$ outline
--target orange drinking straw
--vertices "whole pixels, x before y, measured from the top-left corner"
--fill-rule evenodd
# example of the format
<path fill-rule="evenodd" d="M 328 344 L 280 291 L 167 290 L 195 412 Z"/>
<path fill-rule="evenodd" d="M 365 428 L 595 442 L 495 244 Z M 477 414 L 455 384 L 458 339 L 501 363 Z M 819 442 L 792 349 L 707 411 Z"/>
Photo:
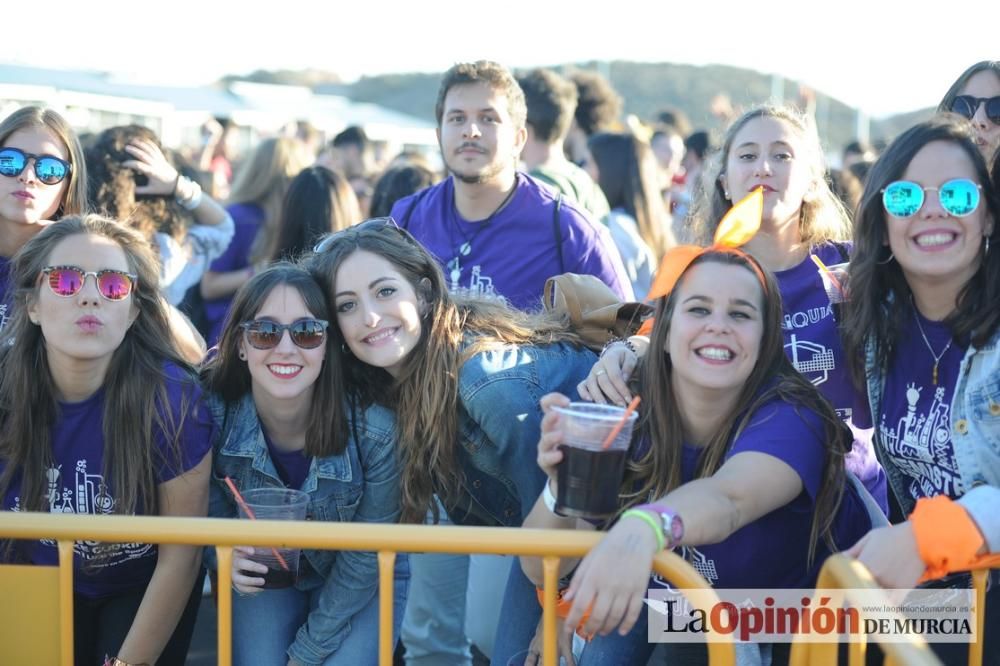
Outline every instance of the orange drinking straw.
<path fill-rule="evenodd" d="M 822 272 L 826 273 L 827 276 L 836 289 L 840 292 L 842 296 L 846 297 L 846 293 L 845 291 L 833 273 L 822 261 L 819 257 L 810 253 L 810 257 Z"/>
<path fill-rule="evenodd" d="M 239 504 L 250 519 L 256 520 L 256 516 L 250 508 L 233 482 L 230 477 L 226 476 L 225 481 Z M 271 547 L 271 551 L 275 556 L 281 565 L 286 571 L 291 571 L 284 557 L 278 552 L 276 548 Z"/>
<path fill-rule="evenodd" d="M 637 407 L 641 400 L 640 396 L 636 395 L 627 407 L 620 421 L 616 424 L 602 444 L 602 450 L 609 448 L 611 444 L 621 431 L 625 424 Z"/>

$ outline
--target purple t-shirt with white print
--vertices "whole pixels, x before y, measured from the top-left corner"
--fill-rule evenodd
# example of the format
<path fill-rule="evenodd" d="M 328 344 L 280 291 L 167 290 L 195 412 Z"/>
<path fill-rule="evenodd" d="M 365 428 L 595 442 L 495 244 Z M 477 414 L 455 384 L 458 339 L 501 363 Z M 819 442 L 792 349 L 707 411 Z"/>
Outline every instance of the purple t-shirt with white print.
<path fill-rule="evenodd" d="M 0 332 L 4 329 L 9 321 L 13 313 L 12 311 L 14 296 L 10 283 L 11 277 L 10 275 L 11 263 L 10 259 L 6 257 L 0 257 Z"/>
<path fill-rule="evenodd" d="M 632 290 L 619 254 L 606 228 L 591 219 L 578 205 L 565 197 L 560 204 L 559 225 L 562 238 L 563 265 L 560 264 L 554 220 L 557 195 L 550 189 L 524 173 L 518 172 L 514 193 L 509 203 L 486 223 L 465 221 L 455 207 L 453 178 L 397 202 L 392 208 L 392 217 L 412 234 L 441 263 L 450 291 L 466 290 L 478 294 L 503 296 L 514 308 L 539 310 L 545 281 L 563 272 L 595 275 L 623 300 L 632 300 Z"/>
<path fill-rule="evenodd" d="M 860 404 L 858 393 L 851 380 L 848 361 L 840 337 L 835 316 L 816 264 L 807 256 L 800 264 L 787 270 L 775 272 L 783 302 L 783 322 L 784 350 L 797 370 L 815 385 L 834 407 L 840 417 L 851 425 L 854 436 L 853 448 L 845 460 L 847 467 L 866 487 L 885 513 L 888 509 L 887 484 L 885 475 L 875 456 L 872 444 L 872 430 L 855 427 L 852 421 L 855 407 Z M 842 243 L 841 249 L 831 243 L 816 246 L 811 251 L 827 266 L 843 263 L 850 246 Z"/>
<path fill-rule="evenodd" d="M 245 269 L 250 266 L 250 256 L 253 245 L 264 222 L 264 212 L 259 206 L 249 203 L 229 205 L 226 210 L 234 219 L 234 235 L 229 245 L 223 253 L 211 263 L 210 271 L 222 273 Z M 232 302 L 233 294 L 218 299 L 206 300 L 204 304 L 205 315 L 210 328 L 207 342 L 210 347 L 216 345 L 221 334 L 225 319 Z"/>
<path fill-rule="evenodd" d="M 808 564 L 807 555 L 815 502 L 821 486 L 825 454 L 822 421 L 814 412 L 776 399 L 766 403 L 756 410 L 745 429 L 737 436 L 726 456 L 726 460 L 742 452 L 761 452 L 779 459 L 791 467 L 801 479 L 803 490 L 794 500 L 741 528 L 719 543 L 695 546 L 682 546 L 677 550 L 714 588 L 812 588 L 822 563 L 831 551 L 820 537 L 812 565 Z M 848 549 L 870 529 L 871 522 L 866 509 L 850 484 L 846 484 L 843 498 L 832 528 L 837 549 Z M 682 459 L 682 481 L 687 482 L 695 478 L 698 462 L 703 449 L 684 445 Z M 669 587 L 662 579 L 654 574 L 652 587 Z"/>
<path fill-rule="evenodd" d="M 927 320 L 915 310 L 908 322 L 908 333 L 901 336 L 894 354 L 897 361 L 893 363 L 887 376 L 879 414 L 875 418 L 886 454 L 893 459 L 895 467 L 906 476 L 908 491 L 913 500 L 942 494 L 956 499 L 966 491 L 958 472 L 951 435 L 951 406 L 962 362 L 967 346 L 954 339 L 951 331 L 944 323 Z M 942 355 L 938 364 L 937 384 L 934 384 L 934 359 L 934 355 Z"/>
<path fill-rule="evenodd" d="M 104 450 L 103 423 L 105 392 L 103 387 L 82 402 L 59 404 L 60 414 L 51 432 L 53 466 L 47 471 L 47 488 L 43 502 L 47 502 L 50 513 L 113 514 L 117 499 L 110 479 L 103 478 Z M 134 543 L 112 544 L 78 540 L 74 546 L 74 591 L 86 597 L 100 598 L 142 588 L 149 582 L 157 561 L 157 548 L 155 544 Z M 201 400 L 201 389 L 179 367 L 168 365 L 164 368 L 167 375 L 168 410 L 176 423 L 184 417 L 180 446 L 180 459 L 171 453 L 165 435 L 153 427 L 158 456 L 154 454 L 156 483 L 163 483 L 192 469 L 210 452 L 214 425 L 210 415 Z M 29 556 L 32 563 L 39 565 L 58 565 L 58 553 L 55 541 L 43 539 L 30 547 Z M 3 499 L 3 510 L 21 510 L 20 479 L 16 478 Z M 182 416 L 181 408 L 186 395 L 188 411 Z M 138 506 L 135 514 L 144 515 L 143 507 Z"/>

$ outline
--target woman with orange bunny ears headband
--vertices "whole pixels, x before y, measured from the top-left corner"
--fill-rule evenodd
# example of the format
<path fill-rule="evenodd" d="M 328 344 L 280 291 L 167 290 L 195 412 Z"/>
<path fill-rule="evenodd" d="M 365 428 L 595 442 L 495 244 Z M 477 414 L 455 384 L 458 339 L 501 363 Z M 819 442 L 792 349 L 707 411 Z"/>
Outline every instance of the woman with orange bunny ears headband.
<path fill-rule="evenodd" d="M 678 548 L 682 557 L 701 564 L 708 583 L 717 588 L 811 588 L 826 555 L 843 548 L 872 524 L 859 488 L 846 482 L 843 459 L 850 447 L 850 432 L 814 386 L 796 371 L 783 351 L 781 296 L 773 276 L 752 256 L 734 247 L 755 233 L 766 194 L 758 189 L 721 224 L 716 245 L 708 248 L 681 246 L 666 253 L 652 290 L 657 306 L 648 353 L 639 367 L 640 416 L 630 448 L 625 477 L 619 489 L 619 509 L 605 538 L 582 560 L 561 560 L 561 576 L 576 569 L 564 599 L 571 605 L 563 626 L 565 635 L 577 628 L 596 636 L 585 646 L 578 664 L 645 664 L 655 644 L 648 643 L 644 598 L 663 584 L 651 576 L 652 557 L 663 548 Z M 567 405 L 567 397 L 553 393 L 542 398 L 544 416 L 537 460 L 549 479 L 548 493 L 558 494 L 556 466 L 562 461 L 563 425 L 554 407 Z M 559 515 L 546 502 L 544 491 L 523 525 L 551 529 L 595 529 L 587 522 Z M 746 645 L 748 664 L 783 660 L 787 645 Z M 541 558 L 522 557 L 522 570 L 536 585 L 542 582 Z M 671 661 L 698 658 L 680 649 L 704 647 L 671 645 Z"/>
<path fill-rule="evenodd" d="M 831 300 L 815 260 L 834 269 L 847 261 L 851 249 L 848 214 L 825 182 L 823 156 L 815 130 L 799 113 L 784 107 L 763 106 L 748 111 L 734 121 L 726 133 L 722 147 L 707 169 L 706 190 L 694 213 L 698 238 L 706 245 L 718 237 L 723 216 L 751 191 L 761 189 L 760 226 L 757 232 L 733 241 L 774 274 L 783 304 L 782 330 L 785 352 L 797 370 L 813 383 L 849 425 L 856 406 L 865 403 L 852 383 Z M 579 389 L 582 398 L 625 405 L 632 398 L 627 382 L 647 343 L 644 338 L 636 338 L 608 347 Z M 847 460 L 848 470 L 865 485 L 884 513 L 888 504 L 885 476 L 871 449 L 871 431 L 854 428 L 855 442 Z"/>

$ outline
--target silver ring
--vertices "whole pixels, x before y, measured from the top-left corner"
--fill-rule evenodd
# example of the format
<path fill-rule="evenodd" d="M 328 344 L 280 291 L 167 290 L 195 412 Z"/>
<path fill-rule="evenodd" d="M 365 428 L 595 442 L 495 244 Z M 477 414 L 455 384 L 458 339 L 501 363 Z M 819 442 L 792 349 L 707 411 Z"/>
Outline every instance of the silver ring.
<path fill-rule="evenodd" d="M 606 371 L 602 369 L 595 372 L 595 376 L 600 376 L 606 374 Z"/>

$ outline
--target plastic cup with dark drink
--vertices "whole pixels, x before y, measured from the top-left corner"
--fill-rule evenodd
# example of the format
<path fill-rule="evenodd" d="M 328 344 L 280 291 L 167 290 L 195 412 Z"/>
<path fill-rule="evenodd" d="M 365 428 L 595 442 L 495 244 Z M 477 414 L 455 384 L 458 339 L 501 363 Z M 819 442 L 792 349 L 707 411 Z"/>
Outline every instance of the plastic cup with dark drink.
<path fill-rule="evenodd" d="M 279 488 L 260 488 L 244 491 L 242 495 L 254 518 L 260 520 L 305 520 L 309 499 L 308 493 L 298 490 Z M 294 584 L 298 570 L 300 550 L 296 548 L 254 546 L 254 551 L 249 559 L 267 566 L 268 570 L 264 575 L 264 589 L 288 588 Z M 238 504 L 240 518 L 250 518 L 243 505 Z M 255 572 L 246 572 L 252 576 L 261 576 Z"/>
<path fill-rule="evenodd" d="M 601 519 L 609 517 L 617 511 L 619 491 L 633 427 L 638 415 L 631 412 L 607 448 L 603 448 L 604 442 L 622 420 L 627 410 L 616 406 L 577 402 L 565 407 L 552 408 L 559 414 L 565 440 L 559 447 L 564 459 L 557 467 L 557 485 L 556 510 L 559 514 L 591 519 Z"/>
<path fill-rule="evenodd" d="M 842 309 L 849 296 L 848 287 L 848 264 L 847 262 L 826 266 L 827 270 L 819 270 L 824 289 L 831 304 L 834 319 L 839 323 L 843 323 L 842 314 Z"/>

